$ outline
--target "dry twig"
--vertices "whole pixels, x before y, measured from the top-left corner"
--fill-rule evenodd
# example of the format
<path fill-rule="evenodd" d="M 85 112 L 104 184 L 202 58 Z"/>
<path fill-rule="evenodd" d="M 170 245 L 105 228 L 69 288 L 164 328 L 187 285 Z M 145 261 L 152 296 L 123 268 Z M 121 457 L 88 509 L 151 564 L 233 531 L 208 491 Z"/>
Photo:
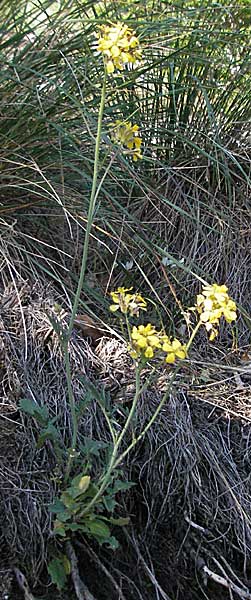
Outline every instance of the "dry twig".
<path fill-rule="evenodd" d="M 251 594 L 247 589 L 241 588 L 231 581 L 229 577 L 227 575 L 223 577 L 213 572 L 205 565 L 202 569 L 204 574 L 214 581 L 219 584 L 238 595 L 241 599 L 246 600 L 251 600 Z"/>
<path fill-rule="evenodd" d="M 71 575 L 75 590 L 78 600 L 96 600 L 85 584 L 80 577 L 78 567 L 77 557 L 74 549 L 71 543 L 68 541 L 66 544 L 66 552 L 71 564 Z"/>

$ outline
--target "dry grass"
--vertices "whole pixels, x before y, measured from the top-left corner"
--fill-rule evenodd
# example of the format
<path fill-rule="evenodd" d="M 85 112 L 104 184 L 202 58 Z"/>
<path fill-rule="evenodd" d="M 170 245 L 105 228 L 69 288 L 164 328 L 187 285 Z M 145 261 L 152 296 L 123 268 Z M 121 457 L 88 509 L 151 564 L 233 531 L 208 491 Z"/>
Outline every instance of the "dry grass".
<path fill-rule="evenodd" d="M 198 584 L 188 581 L 192 563 L 197 569 L 202 561 L 218 573 L 221 567 L 233 580 L 238 574 L 244 582 L 249 578 L 249 559 L 251 547 L 251 488 L 249 472 L 251 445 L 249 430 L 250 413 L 249 402 L 251 388 L 248 368 L 238 364 L 235 354 L 221 354 L 221 362 L 217 361 L 220 350 L 212 350 L 206 368 L 203 361 L 188 362 L 179 376 L 165 406 L 156 423 L 135 451 L 131 453 L 123 467 L 123 478 L 139 483 L 136 488 L 120 500 L 124 513 L 131 514 L 130 549 L 122 558 L 120 550 L 114 557 L 109 569 L 116 581 L 121 580 L 127 598 L 144 596 L 144 586 L 150 581 L 149 595 L 159 592 L 159 598 L 167 598 L 179 589 L 189 597 L 189 588 L 199 599 L 204 580 L 198 575 Z M 30 397 L 40 405 L 46 404 L 52 417 L 56 416 L 62 443 L 67 445 L 71 429 L 66 393 L 64 366 L 60 347 L 48 317 L 55 313 L 55 303 L 63 300 L 51 285 L 47 286 L 22 284 L 15 288 L 11 285 L 2 290 L 1 321 L 1 419 L 2 426 L 1 447 L 1 548 L 5 558 L 1 567 L 7 574 L 10 564 L 25 566 L 31 582 L 35 585 L 46 560 L 52 525 L 48 506 L 57 492 L 56 458 L 50 441 L 40 450 L 36 446 L 38 427 L 34 420 L 22 416 L 18 409 L 19 398 Z M 71 344 L 71 359 L 76 402 L 80 401 L 84 391 L 81 375 L 110 391 L 118 427 L 134 388 L 132 367 L 124 344 L 115 338 L 103 339 L 95 349 L 75 331 Z M 160 371 L 152 386 L 143 395 L 138 406 L 135 432 L 139 432 L 158 404 L 168 377 L 168 371 Z M 94 401 L 81 417 L 79 440 L 85 436 L 105 442 L 110 438 L 99 410 Z M 171 576 L 167 579 L 159 548 L 164 541 L 165 532 L 172 532 L 172 561 L 176 575 L 183 564 L 178 580 Z M 93 466 L 96 476 L 103 465 L 98 458 Z M 101 559 L 105 565 L 110 553 L 102 549 Z M 136 574 L 134 567 L 135 555 L 141 566 Z M 209 584 L 208 597 L 212 597 Z M 125 542 L 121 536 L 122 549 Z"/>

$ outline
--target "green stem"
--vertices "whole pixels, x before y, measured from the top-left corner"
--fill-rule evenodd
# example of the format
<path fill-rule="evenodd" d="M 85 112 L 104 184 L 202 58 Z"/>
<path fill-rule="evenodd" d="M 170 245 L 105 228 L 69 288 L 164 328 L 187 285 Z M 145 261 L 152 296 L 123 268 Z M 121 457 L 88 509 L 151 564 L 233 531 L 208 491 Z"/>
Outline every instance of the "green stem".
<path fill-rule="evenodd" d="M 99 110 L 97 134 L 95 148 L 94 167 L 93 174 L 92 187 L 89 205 L 85 237 L 83 250 L 81 267 L 77 289 L 74 300 L 67 336 L 70 339 L 77 311 L 84 280 L 88 255 L 89 241 L 95 207 L 97 196 L 96 192 L 99 167 L 99 158 L 101 138 L 103 114 L 104 110 L 106 90 L 106 73 L 105 71 Z"/>
<path fill-rule="evenodd" d="M 183 365 L 183 361 L 181 361 L 174 370 L 171 376 L 167 389 L 162 398 L 157 408 L 143 430 L 136 439 L 135 438 L 122 454 L 117 458 L 118 451 L 121 443 L 132 419 L 136 408 L 138 399 L 144 388 L 144 386 L 140 387 L 140 377 L 141 369 L 136 367 L 136 386 L 135 393 L 131 409 L 129 413 L 125 424 L 114 446 L 110 462 L 102 483 L 96 494 L 85 509 L 81 513 L 81 517 L 88 513 L 102 495 L 106 488 L 109 484 L 112 471 L 121 463 L 131 450 L 145 435 L 151 426 L 152 426 L 166 401 L 171 387 L 177 374 Z M 193 331 L 187 345 L 187 350 L 189 349 L 201 324 L 199 321 Z M 127 324 L 130 333 L 130 328 L 128 322 Z"/>
<path fill-rule="evenodd" d="M 102 495 L 105 490 L 110 482 L 110 476 L 115 467 L 118 451 L 121 443 L 124 437 L 132 419 L 134 415 L 137 404 L 138 399 L 141 392 L 140 385 L 140 369 L 136 369 L 136 386 L 135 393 L 132 405 L 125 424 L 123 428 L 114 445 L 112 454 L 109 465 L 106 472 L 100 487 L 95 495 L 79 516 L 83 517 L 96 503 Z"/>
<path fill-rule="evenodd" d="M 182 367 L 183 361 L 176 366 L 173 372 L 169 383 L 167 389 L 160 402 L 157 408 L 149 421 L 146 426 L 136 439 L 135 438 L 127 448 L 115 461 L 113 465 L 113 469 L 116 469 L 117 467 L 124 459 L 131 450 L 145 435 L 151 426 L 152 426 L 166 401 L 169 392 L 173 382 L 177 374 Z M 199 321 L 195 327 L 188 342 L 186 347 L 188 351 L 199 329 L 201 322 Z M 142 392 L 142 388 L 139 388 L 139 394 L 143 393 Z"/>
<path fill-rule="evenodd" d="M 200 320 L 199 320 L 193 331 L 189 340 L 186 346 L 187 353 L 190 348 L 195 337 L 199 329 L 202 324 Z"/>
<path fill-rule="evenodd" d="M 113 429 L 111 421 L 107 412 L 105 408 L 99 400 L 97 399 L 98 404 L 104 416 L 106 421 L 112 438 L 113 444 L 117 443 L 116 442 L 116 435 L 114 429 Z"/>
<path fill-rule="evenodd" d="M 114 469 L 118 466 L 131 450 L 145 435 L 148 430 L 152 425 L 156 419 L 163 406 L 166 401 L 169 392 L 176 375 L 180 369 L 182 364 L 178 364 L 171 377 L 168 387 L 157 408 L 148 423 L 144 429 L 139 435 L 138 437 L 134 439 L 124 452 L 120 455 L 114 464 Z"/>
<path fill-rule="evenodd" d="M 149 421 L 146 426 L 136 439 L 134 439 L 128 447 L 118 458 L 114 464 L 114 469 L 120 464 L 135 445 L 144 437 L 146 433 L 155 421 L 163 406 L 166 401 L 169 392 L 173 382 L 177 374 L 182 367 L 183 361 L 178 364 L 173 372 L 169 383 L 167 389 L 160 402 L 157 408 Z M 201 325 L 200 320 L 195 327 L 188 342 L 186 346 L 187 351 L 188 351 Z"/>
<path fill-rule="evenodd" d="M 70 363 L 68 347 L 68 340 L 65 340 L 64 353 L 66 372 L 67 387 L 69 403 L 71 412 L 72 424 L 72 432 L 73 430 L 71 444 L 72 447 L 69 454 L 67 463 L 66 468 L 65 477 L 65 481 L 68 481 L 69 476 L 71 468 L 73 458 L 72 451 L 73 449 L 73 454 L 76 447 L 78 426 L 78 422 L 73 391 L 72 387 L 72 383 Z"/>
<path fill-rule="evenodd" d="M 99 159 L 101 139 L 103 114 L 105 105 L 106 85 L 106 72 L 105 70 L 101 96 L 98 119 L 98 124 L 95 148 L 94 164 L 92 186 L 89 204 L 86 229 L 83 249 L 81 266 L 77 289 L 75 295 L 70 321 L 63 348 L 64 352 L 66 371 L 67 386 L 69 402 L 71 414 L 73 431 L 72 436 L 72 444 L 71 442 L 73 453 L 76 447 L 78 425 L 75 402 L 72 386 L 72 381 L 69 354 L 69 344 L 77 312 L 85 275 L 88 254 L 89 242 L 95 207 L 97 196 L 97 185 L 99 169 Z M 67 465 L 65 478 L 67 482 L 69 476 L 73 457 L 72 457 L 70 453 Z"/>
<path fill-rule="evenodd" d="M 131 408 L 128 415 L 126 422 L 117 440 L 117 447 L 119 448 L 121 442 L 125 435 L 127 431 L 134 414 L 139 396 L 141 394 L 140 381 L 140 373 L 141 371 L 139 367 L 136 367 L 136 370 L 135 393 Z"/>
<path fill-rule="evenodd" d="M 129 321 L 127 312 L 125 315 L 125 317 L 126 323 L 128 335 L 131 346 L 132 345 L 131 330 Z"/>

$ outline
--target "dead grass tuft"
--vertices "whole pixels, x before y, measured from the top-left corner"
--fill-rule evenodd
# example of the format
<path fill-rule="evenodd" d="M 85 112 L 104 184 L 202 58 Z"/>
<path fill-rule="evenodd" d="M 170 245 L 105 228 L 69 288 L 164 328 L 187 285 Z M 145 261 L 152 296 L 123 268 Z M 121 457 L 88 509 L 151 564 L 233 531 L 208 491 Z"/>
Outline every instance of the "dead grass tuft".
<path fill-rule="evenodd" d="M 243 368 L 234 355 L 221 355 L 221 369 L 216 367 L 219 353 L 212 350 L 207 364 L 195 356 L 184 366 L 155 425 L 123 465 L 124 478 L 140 484 L 120 499 L 124 514 L 131 514 L 130 545 L 122 561 L 120 552 L 114 556 L 110 571 L 117 582 L 121 579 L 126 597 L 131 598 L 131 590 L 136 589 L 139 598 L 147 580 L 164 598 L 176 593 L 178 588 L 189 595 L 189 584 L 196 599 L 204 585 L 199 566 L 202 562 L 217 573 L 221 567 L 232 578 L 240 576 L 244 583 L 248 578 L 251 543 L 251 494 L 250 467 L 251 443 L 248 424 L 250 417 L 249 401 L 251 388 L 247 368 Z M 0 447 L 1 458 L 0 479 L 0 547 L 5 557 L 4 567 L 21 564 L 34 585 L 45 564 L 52 525 L 48 506 L 57 492 L 56 457 L 49 441 L 42 449 L 37 448 L 38 427 L 35 421 L 22 415 L 18 407 L 20 398 L 29 397 L 39 404 L 47 406 L 51 417 L 56 417 L 62 445 L 70 444 L 71 424 L 67 400 L 64 364 L 60 345 L 50 322 L 53 317 L 64 327 L 68 317 L 61 298 L 53 287 L 24 283 L 15 287 L 9 286 L 2 290 L 1 311 L 1 397 L 0 416 L 2 431 Z M 84 377 L 107 390 L 116 409 L 114 414 L 119 428 L 123 412 L 132 399 L 134 388 L 133 368 L 124 343 L 114 338 L 103 338 L 95 348 L 75 330 L 71 342 L 71 359 L 75 399 L 79 404 L 85 391 Z M 144 392 L 139 403 L 134 434 L 138 432 L 148 420 L 159 402 L 168 377 L 168 369 L 160 369 L 149 389 Z M 90 437 L 101 441 L 109 441 L 109 432 L 94 399 L 80 421 L 79 440 Z M 158 550 L 166 531 L 171 532 L 174 544 L 172 560 L 176 577 L 168 578 Z M 198 584 L 187 579 L 191 564 L 198 572 Z M 94 466 L 95 476 L 102 470 L 101 459 L 97 459 Z M 109 553 L 102 548 L 102 561 L 109 561 Z M 136 556 L 142 566 L 137 573 L 134 568 Z M 208 597 L 213 598 L 209 584 Z M 128 563 L 132 572 L 128 577 Z"/>

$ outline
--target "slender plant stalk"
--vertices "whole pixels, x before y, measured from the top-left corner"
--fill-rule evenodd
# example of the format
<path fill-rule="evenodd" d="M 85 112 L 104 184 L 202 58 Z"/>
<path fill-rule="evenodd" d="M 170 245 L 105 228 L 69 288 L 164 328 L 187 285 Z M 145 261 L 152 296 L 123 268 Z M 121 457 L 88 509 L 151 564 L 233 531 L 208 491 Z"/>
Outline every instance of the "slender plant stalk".
<path fill-rule="evenodd" d="M 142 439 L 153 424 L 166 401 L 169 392 L 173 382 L 177 374 L 182 367 L 183 361 L 176 366 L 176 367 L 172 374 L 168 387 L 161 400 L 157 408 L 150 419 L 145 427 L 138 437 L 134 439 L 125 451 L 119 456 L 114 465 L 114 469 L 118 466 L 136 444 Z M 199 321 L 196 325 L 194 329 L 186 346 L 187 351 L 188 351 L 202 323 Z"/>
<path fill-rule="evenodd" d="M 135 393 L 131 409 L 129 413 L 125 424 L 114 446 L 109 465 L 99 489 L 96 494 L 85 509 L 81 512 L 81 517 L 88 512 L 92 508 L 102 495 L 106 488 L 110 482 L 110 476 L 113 470 L 121 463 L 131 450 L 145 435 L 155 421 L 167 399 L 168 394 L 177 374 L 182 367 L 183 361 L 181 361 L 174 370 L 172 374 L 167 388 L 158 406 L 147 424 L 141 432 L 138 437 L 133 440 L 122 454 L 118 455 L 119 448 L 134 415 L 138 399 L 142 392 L 145 386 L 140 387 L 140 377 L 141 369 L 136 366 L 136 386 Z M 201 325 L 200 320 L 196 325 L 187 344 L 187 350 L 189 349 Z M 130 326 L 127 318 L 126 320 L 128 329 L 130 338 L 131 338 L 130 331 Z"/>
<path fill-rule="evenodd" d="M 176 376 L 182 365 L 183 364 L 178 364 L 173 372 L 166 391 L 151 418 L 145 427 L 141 432 L 138 437 L 134 439 L 131 443 L 126 449 L 118 458 L 114 464 L 114 469 L 118 466 L 131 450 L 145 435 L 149 428 L 152 426 L 156 419 L 163 406 L 166 401 L 167 397 L 173 382 Z"/>
<path fill-rule="evenodd" d="M 70 339 L 75 319 L 82 290 L 86 269 L 87 259 L 88 255 L 89 241 L 95 207 L 97 196 L 96 192 L 99 169 L 99 159 L 102 125 L 103 116 L 106 92 L 106 70 L 105 70 L 99 110 L 97 134 L 96 139 L 94 165 L 92 187 L 89 205 L 85 237 L 83 250 L 81 267 L 77 289 L 75 296 L 68 330 L 67 337 Z"/>
<path fill-rule="evenodd" d="M 192 332 L 192 333 L 186 346 L 186 351 L 188 352 L 199 329 L 202 324 L 203 323 L 199 320 L 194 329 Z"/>
<path fill-rule="evenodd" d="M 118 449 L 126 433 L 134 415 L 138 399 L 141 393 L 140 379 L 140 375 L 141 371 L 140 367 L 136 367 L 135 384 L 135 393 L 131 408 L 128 415 L 126 422 L 117 440 L 117 447 Z"/>
<path fill-rule="evenodd" d="M 106 87 L 106 71 L 105 69 L 98 118 L 98 124 L 95 148 L 94 164 L 92 186 L 89 204 L 86 229 L 83 249 L 81 266 L 77 289 L 76 291 L 68 329 L 63 346 L 66 370 L 67 388 L 72 421 L 72 433 L 71 452 L 70 452 L 66 469 L 65 478 L 67 482 L 69 476 L 74 452 L 76 448 L 78 423 L 76 411 L 75 402 L 72 386 L 72 380 L 69 353 L 69 344 L 77 312 L 85 275 L 88 253 L 90 233 L 93 221 L 95 206 L 97 198 L 97 187 L 99 168 L 99 159 L 101 139 L 103 114 L 105 105 Z"/>
<path fill-rule="evenodd" d="M 70 357 L 68 347 L 68 340 L 66 339 L 63 346 L 65 362 L 66 374 L 67 386 L 68 396 L 71 414 L 72 422 L 72 433 L 71 448 L 69 452 L 65 475 L 65 480 L 67 481 L 69 477 L 72 461 L 74 457 L 74 453 L 75 451 L 77 438 L 78 422 L 73 391 L 72 386 L 72 380 L 70 362 Z"/>
<path fill-rule="evenodd" d="M 102 403 L 97 400 L 99 406 L 103 414 L 106 421 L 112 438 L 113 444 L 117 443 L 116 442 L 116 434 L 112 425 L 112 423 L 106 410 Z"/>
<path fill-rule="evenodd" d="M 136 368 L 136 386 L 135 393 L 131 408 L 124 426 L 114 445 L 109 465 L 107 469 L 102 482 L 96 494 L 89 503 L 83 510 L 80 515 L 81 517 L 85 515 L 96 503 L 102 495 L 105 490 L 110 482 L 110 476 L 112 472 L 117 461 L 117 457 L 120 445 L 132 420 L 137 404 L 138 399 L 141 393 L 140 380 L 140 368 Z"/>

